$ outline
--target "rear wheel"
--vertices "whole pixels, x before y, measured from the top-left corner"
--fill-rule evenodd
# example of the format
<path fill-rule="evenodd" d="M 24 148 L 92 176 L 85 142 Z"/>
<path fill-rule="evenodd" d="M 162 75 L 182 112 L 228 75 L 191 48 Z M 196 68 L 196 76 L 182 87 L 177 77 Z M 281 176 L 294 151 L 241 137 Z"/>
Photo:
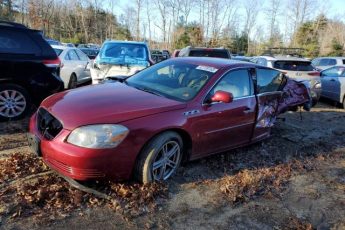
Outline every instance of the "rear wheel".
<path fill-rule="evenodd" d="M 13 84 L 3 84 L 5 85 L 0 85 L 0 120 L 4 121 L 7 120 L 14 120 L 19 119 L 23 117 L 27 114 L 29 110 L 31 105 L 31 101 L 28 93 L 25 89 L 20 86 Z"/>
<path fill-rule="evenodd" d="M 148 183 L 156 181 L 163 181 L 169 179 L 176 171 L 180 164 L 182 157 L 183 143 L 181 137 L 177 133 L 173 132 L 165 132 L 156 137 L 150 141 L 140 154 L 136 166 L 134 174 L 137 180 L 143 183 Z"/>
<path fill-rule="evenodd" d="M 73 89 L 77 87 L 77 78 L 75 74 L 73 73 L 70 78 L 68 86 L 69 89 Z"/>

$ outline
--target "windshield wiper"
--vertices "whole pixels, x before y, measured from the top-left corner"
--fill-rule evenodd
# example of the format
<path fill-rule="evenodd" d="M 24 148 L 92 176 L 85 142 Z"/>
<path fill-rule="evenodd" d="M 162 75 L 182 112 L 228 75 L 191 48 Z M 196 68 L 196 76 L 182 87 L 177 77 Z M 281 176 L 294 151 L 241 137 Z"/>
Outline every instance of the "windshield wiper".
<path fill-rule="evenodd" d="M 104 79 L 107 80 L 111 80 L 118 81 L 122 83 L 126 83 L 126 79 L 130 77 L 131 76 L 108 76 Z"/>
<path fill-rule="evenodd" d="M 143 88 L 139 87 L 136 89 L 142 90 L 142 91 L 150 93 L 158 96 L 165 97 L 165 96 L 153 90 L 148 88 Z"/>

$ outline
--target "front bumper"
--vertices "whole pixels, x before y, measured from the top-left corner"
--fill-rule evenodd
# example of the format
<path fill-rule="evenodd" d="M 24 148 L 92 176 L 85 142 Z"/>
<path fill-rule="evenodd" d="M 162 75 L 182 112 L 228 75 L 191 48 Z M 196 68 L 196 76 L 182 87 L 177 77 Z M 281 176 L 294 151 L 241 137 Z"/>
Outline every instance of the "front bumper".
<path fill-rule="evenodd" d="M 71 131 L 64 129 L 52 140 L 48 140 L 43 137 L 37 129 L 36 114 L 34 114 L 30 121 L 30 133 L 38 138 L 40 143 L 39 150 L 45 163 L 50 167 L 59 173 L 72 179 L 85 181 L 86 180 L 112 179 L 121 180 L 126 180 L 130 178 L 137 154 L 140 150 L 128 140 L 121 143 L 120 145 L 113 149 L 91 149 L 75 146 L 66 142 L 66 140 Z"/>

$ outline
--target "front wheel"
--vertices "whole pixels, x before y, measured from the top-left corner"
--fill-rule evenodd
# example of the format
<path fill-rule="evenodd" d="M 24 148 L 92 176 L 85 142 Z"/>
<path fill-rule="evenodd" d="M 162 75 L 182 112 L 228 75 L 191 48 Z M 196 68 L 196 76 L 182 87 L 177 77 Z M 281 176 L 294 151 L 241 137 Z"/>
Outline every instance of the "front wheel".
<path fill-rule="evenodd" d="M 13 84 L 3 84 L 5 85 L 0 85 L 0 121 L 13 120 L 19 119 L 25 116 L 28 112 L 30 108 L 31 104 L 30 96 L 26 90 L 20 86 Z"/>
<path fill-rule="evenodd" d="M 165 132 L 156 137 L 150 141 L 142 151 L 137 161 L 135 170 L 134 175 L 138 181 L 144 183 L 148 183 L 156 181 L 163 181 L 169 179 L 176 171 L 180 164 L 182 158 L 183 142 L 181 138 L 177 133 L 173 132 Z"/>

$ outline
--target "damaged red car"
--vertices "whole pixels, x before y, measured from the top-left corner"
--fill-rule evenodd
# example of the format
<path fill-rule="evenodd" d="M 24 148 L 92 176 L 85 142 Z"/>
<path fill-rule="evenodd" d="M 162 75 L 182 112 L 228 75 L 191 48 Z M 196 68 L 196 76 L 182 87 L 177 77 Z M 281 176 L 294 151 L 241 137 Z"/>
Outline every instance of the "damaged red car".
<path fill-rule="evenodd" d="M 134 178 L 143 183 L 168 179 L 174 174 L 182 161 L 192 160 L 260 141 L 269 137 L 271 128 L 278 114 L 296 106 L 303 105 L 307 108 L 310 102 L 310 94 L 307 87 L 303 84 L 290 80 L 277 70 L 248 63 L 223 59 L 190 57 L 171 59 L 152 66 L 128 78 L 113 75 L 107 83 L 85 87 L 56 94 L 43 101 L 38 110 L 31 118 L 29 140 L 30 144 L 37 154 L 42 156 L 47 165 L 65 176 L 78 180 L 96 180 L 104 178 L 122 180 Z"/>

